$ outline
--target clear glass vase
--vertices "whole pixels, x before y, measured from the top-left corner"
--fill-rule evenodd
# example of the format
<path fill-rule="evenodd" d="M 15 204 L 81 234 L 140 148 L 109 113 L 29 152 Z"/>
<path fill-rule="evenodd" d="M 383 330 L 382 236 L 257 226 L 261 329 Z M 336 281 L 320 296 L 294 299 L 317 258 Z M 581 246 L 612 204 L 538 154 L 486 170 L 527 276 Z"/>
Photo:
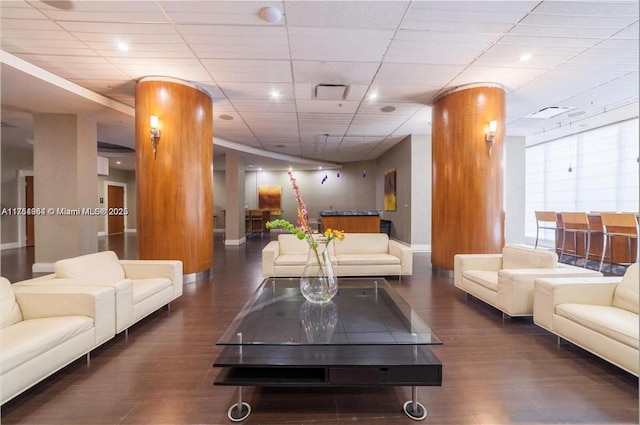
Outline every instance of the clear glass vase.
<path fill-rule="evenodd" d="M 326 240 L 316 240 L 317 247 L 310 245 L 307 261 L 300 279 L 300 289 L 302 294 L 308 302 L 319 304 L 328 302 L 334 297 L 338 290 L 338 281 L 329 258 L 328 246 Z"/>
<path fill-rule="evenodd" d="M 338 320 L 338 310 L 336 304 L 332 301 L 322 304 L 312 303 L 306 301 L 301 305 L 300 314 L 301 322 L 308 342 L 314 344 L 325 344 L 330 342 Z"/>

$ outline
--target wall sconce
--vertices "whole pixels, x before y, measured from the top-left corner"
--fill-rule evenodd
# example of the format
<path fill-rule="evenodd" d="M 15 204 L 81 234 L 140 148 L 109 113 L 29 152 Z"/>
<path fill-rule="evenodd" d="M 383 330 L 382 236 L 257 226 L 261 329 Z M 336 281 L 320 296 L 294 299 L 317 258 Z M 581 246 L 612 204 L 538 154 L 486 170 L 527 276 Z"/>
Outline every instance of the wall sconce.
<path fill-rule="evenodd" d="M 159 120 L 157 116 L 151 115 L 150 117 L 151 137 L 151 141 L 153 149 L 153 150 L 154 157 L 157 151 L 157 145 L 159 141 L 160 137 L 160 131 L 158 127 L 159 123 Z"/>
<path fill-rule="evenodd" d="M 489 154 L 491 157 L 492 153 L 493 143 L 494 143 L 496 130 L 497 130 L 497 124 L 498 124 L 496 120 L 491 120 L 489 124 L 488 130 L 486 134 L 486 142 L 490 143 L 489 148 Z"/>

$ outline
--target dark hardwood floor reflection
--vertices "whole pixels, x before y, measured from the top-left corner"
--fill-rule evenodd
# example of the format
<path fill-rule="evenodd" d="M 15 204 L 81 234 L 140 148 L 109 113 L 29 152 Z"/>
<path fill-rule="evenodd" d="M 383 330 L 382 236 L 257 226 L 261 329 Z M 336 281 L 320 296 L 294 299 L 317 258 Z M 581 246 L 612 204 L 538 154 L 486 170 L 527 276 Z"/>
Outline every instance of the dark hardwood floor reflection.
<path fill-rule="evenodd" d="M 236 388 L 214 387 L 212 383 L 219 371 L 211 366 L 220 349 L 215 342 L 261 281 L 261 250 L 269 239 L 251 238 L 245 245 L 224 247 L 221 236 L 215 235 L 214 270 L 212 278 L 185 285 L 183 296 L 172 303 L 170 312 L 159 310 L 130 329 L 128 340 L 122 334 L 94 351 L 89 365 L 81 358 L 2 407 L 1 424 L 80 424 L 229 424 L 226 411 L 236 400 Z M 419 388 L 419 399 L 429 409 L 424 424 L 638 424 L 638 379 L 570 344 L 556 345 L 556 337 L 532 324 L 532 319 L 503 319 L 498 311 L 454 288 L 451 279 L 432 275 L 429 254 L 414 253 L 414 274 L 401 280 L 390 278 L 391 283 L 445 343 L 432 349 L 443 363 L 443 386 Z M 254 410 L 245 424 L 416 424 L 402 413 L 402 404 L 411 397 L 410 388 L 379 388 L 315 389 L 245 388 L 245 397 Z M 14 280 L 29 278 L 33 253 L 26 249 L 2 251 L 2 275 Z M 135 235 L 100 238 L 100 250 L 113 249 L 122 258 L 137 258 Z"/>

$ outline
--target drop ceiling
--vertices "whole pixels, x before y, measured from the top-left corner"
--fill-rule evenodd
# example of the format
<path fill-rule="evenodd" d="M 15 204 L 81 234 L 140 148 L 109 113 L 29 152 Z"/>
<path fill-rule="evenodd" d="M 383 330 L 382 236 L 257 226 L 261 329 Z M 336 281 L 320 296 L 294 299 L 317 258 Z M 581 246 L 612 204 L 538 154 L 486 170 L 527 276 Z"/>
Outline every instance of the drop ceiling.
<path fill-rule="evenodd" d="M 507 94 L 507 135 L 525 136 L 530 144 L 638 116 L 639 11 L 637 1 L 338 1 L 233 1 L 1 1 L 2 122 L 16 127 L 2 127 L 3 143 L 20 144 L 29 132 L 30 113 L 70 110 L 96 116 L 100 141 L 134 148 L 133 111 L 135 82 L 144 76 L 157 75 L 183 79 L 201 85 L 214 99 L 214 137 L 251 150 L 251 163 L 263 161 L 255 150 L 335 163 L 375 159 L 409 134 L 430 134 L 431 103 L 438 94 L 460 85 L 482 82 L 501 83 Z M 43 80 L 17 71 L 8 63 L 22 61 L 125 107 L 114 108 L 102 100 L 91 106 Z M 342 98 L 316 98 L 317 85 L 343 85 Z M 260 19 L 261 8 L 276 7 L 283 13 L 281 21 L 270 23 Z M 544 119 L 526 117 L 551 106 L 572 111 Z"/>

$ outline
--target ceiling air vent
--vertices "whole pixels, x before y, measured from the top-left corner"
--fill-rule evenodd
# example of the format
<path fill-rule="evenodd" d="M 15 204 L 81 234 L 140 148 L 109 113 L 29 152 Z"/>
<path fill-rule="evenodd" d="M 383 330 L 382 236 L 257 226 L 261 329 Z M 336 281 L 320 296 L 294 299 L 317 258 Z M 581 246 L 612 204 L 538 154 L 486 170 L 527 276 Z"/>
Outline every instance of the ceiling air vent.
<path fill-rule="evenodd" d="M 334 100 L 338 101 L 346 99 L 349 92 L 349 85 L 341 84 L 319 84 L 314 87 L 313 94 L 313 98 L 319 100 Z"/>
<path fill-rule="evenodd" d="M 548 119 L 564 113 L 578 108 L 574 107 L 548 107 L 540 110 L 534 113 L 527 115 L 526 118 L 543 119 Z"/>

